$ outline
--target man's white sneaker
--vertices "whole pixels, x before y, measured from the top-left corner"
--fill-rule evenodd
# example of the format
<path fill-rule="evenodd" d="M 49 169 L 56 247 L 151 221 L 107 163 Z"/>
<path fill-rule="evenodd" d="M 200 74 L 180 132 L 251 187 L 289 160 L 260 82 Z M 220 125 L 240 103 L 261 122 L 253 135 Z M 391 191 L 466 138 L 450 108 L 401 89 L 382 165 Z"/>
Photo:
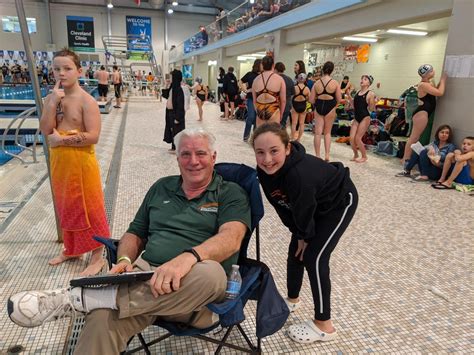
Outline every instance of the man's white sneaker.
<path fill-rule="evenodd" d="M 9 316 L 12 321 L 18 325 L 24 327 L 36 327 L 41 325 L 46 322 L 52 321 L 57 319 L 74 315 L 76 311 L 83 312 L 84 310 L 82 302 L 82 289 L 79 287 L 71 289 L 63 289 L 39 291 L 25 291 L 14 295 L 9 298 L 7 307 Z"/>
<path fill-rule="evenodd" d="M 301 301 L 299 301 L 296 303 L 291 302 L 287 299 L 289 298 L 285 298 L 285 301 L 291 313 L 295 311 L 300 307 L 301 303 Z"/>

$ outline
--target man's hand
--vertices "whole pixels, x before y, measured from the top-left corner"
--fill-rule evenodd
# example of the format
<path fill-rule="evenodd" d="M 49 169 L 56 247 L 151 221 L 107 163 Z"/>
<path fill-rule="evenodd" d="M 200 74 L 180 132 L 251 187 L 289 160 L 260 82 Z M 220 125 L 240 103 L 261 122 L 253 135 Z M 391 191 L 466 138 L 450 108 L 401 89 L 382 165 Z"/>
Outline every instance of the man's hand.
<path fill-rule="evenodd" d="M 160 295 L 168 294 L 179 289 L 181 280 L 185 276 L 189 273 L 191 269 L 197 262 L 196 258 L 191 253 L 183 253 L 157 268 L 153 276 L 150 281 L 150 287 L 153 294 L 156 298 Z"/>
<path fill-rule="evenodd" d="M 133 266 L 128 261 L 124 260 L 123 260 L 111 268 L 108 273 L 111 274 L 120 274 L 125 272 L 129 272 L 133 271 Z"/>
<path fill-rule="evenodd" d="M 303 261 L 304 252 L 308 244 L 303 240 L 298 240 L 298 246 L 297 250 L 295 254 L 295 257 L 298 257 L 299 254 L 299 260 L 302 261 Z"/>
<path fill-rule="evenodd" d="M 51 148 L 53 148 L 61 145 L 63 138 L 56 129 L 57 128 L 53 128 L 53 134 L 52 132 L 49 136 L 48 134 L 48 143 Z"/>

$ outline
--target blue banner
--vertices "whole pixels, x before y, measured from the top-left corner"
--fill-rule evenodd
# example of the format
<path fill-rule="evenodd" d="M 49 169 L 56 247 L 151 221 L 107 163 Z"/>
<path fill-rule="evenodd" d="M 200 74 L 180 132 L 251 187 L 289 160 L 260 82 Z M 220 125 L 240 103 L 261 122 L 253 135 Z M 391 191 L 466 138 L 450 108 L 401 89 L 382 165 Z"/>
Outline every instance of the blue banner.
<path fill-rule="evenodd" d="M 151 17 L 133 16 L 126 16 L 126 31 L 128 39 L 127 48 L 130 51 L 150 51 L 151 37 L 152 32 L 151 23 Z"/>

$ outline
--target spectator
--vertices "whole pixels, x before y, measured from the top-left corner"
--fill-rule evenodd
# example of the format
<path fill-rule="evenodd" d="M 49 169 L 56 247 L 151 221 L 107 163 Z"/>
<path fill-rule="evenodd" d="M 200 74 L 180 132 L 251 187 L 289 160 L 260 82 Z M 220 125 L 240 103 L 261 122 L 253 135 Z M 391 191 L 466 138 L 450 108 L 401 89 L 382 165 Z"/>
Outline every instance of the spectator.
<path fill-rule="evenodd" d="M 255 108 L 253 104 L 252 85 L 255 79 L 262 71 L 261 59 L 256 59 L 253 65 L 252 70 L 244 75 L 241 80 L 243 89 L 246 93 L 247 111 L 247 116 L 244 130 L 243 139 L 244 142 L 247 142 L 249 138 L 252 127 L 252 125 L 255 129 L 256 121 L 256 113 Z"/>

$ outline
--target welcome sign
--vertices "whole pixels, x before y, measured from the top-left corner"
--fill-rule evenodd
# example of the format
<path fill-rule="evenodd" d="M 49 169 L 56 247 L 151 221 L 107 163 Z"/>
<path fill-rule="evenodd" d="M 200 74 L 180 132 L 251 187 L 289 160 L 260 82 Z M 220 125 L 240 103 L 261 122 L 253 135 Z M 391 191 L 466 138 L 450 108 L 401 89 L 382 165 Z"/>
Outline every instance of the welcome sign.
<path fill-rule="evenodd" d="M 130 51 L 150 51 L 151 36 L 152 32 L 151 25 L 151 17 L 133 16 L 126 16 L 126 31 L 128 40 L 127 41 L 127 49 Z"/>
<path fill-rule="evenodd" d="M 67 16 L 68 43 L 68 46 L 73 49 L 79 51 L 95 51 L 94 30 L 94 19 L 91 17 Z"/>

